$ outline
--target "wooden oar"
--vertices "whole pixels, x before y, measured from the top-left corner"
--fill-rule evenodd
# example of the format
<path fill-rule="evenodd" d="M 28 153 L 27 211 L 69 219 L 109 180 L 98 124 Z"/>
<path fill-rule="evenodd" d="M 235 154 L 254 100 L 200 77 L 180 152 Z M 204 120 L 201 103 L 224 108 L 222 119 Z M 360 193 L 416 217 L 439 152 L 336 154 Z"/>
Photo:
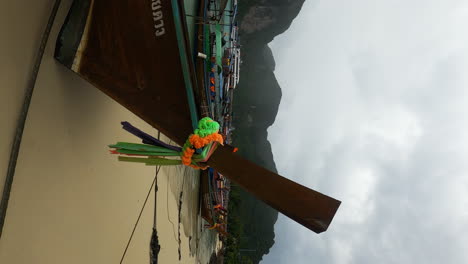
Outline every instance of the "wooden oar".
<path fill-rule="evenodd" d="M 160 170 L 161 166 L 158 166 L 156 170 L 154 189 L 155 196 L 154 199 L 154 213 L 153 226 L 150 244 L 150 264 L 157 264 L 158 262 L 158 257 L 161 247 L 159 244 L 159 241 L 157 231 L 157 205 L 158 179 L 158 174 Z M 157 138 L 159 141 L 160 137 L 160 132 L 158 132 Z"/>
<path fill-rule="evenodd" d="M 155 204 L 154 209 L 154 217 L 153 226 L 150 244 L 150 264 L 157 264 L 158 262 L 158 256 L 161 248 L 158 237 L 156 224 L 157 222 L 157 193 L 158 191 L 157 178 L 160 167 L 158 167 L 156 173 L 155 191 L 155 195 L 154 204 Z"/>

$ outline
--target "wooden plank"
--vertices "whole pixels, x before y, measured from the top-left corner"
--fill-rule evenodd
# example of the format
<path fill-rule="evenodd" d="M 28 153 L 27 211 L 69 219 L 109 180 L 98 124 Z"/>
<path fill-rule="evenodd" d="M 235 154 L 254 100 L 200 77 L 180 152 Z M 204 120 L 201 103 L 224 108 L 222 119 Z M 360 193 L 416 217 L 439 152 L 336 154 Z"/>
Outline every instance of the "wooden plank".
<path fill-rule="evenodd" d="M 252 194 L 257 198 L 263 201 L 275 209 L 304 226 L 313 231 L 319 233 L 326 231 L 339 207 L 341 202 L 297 183 L 270 171 L 251 162 L 234 153 L 232 146 L 219 146 L 209 160 L 208 164 Z"/>

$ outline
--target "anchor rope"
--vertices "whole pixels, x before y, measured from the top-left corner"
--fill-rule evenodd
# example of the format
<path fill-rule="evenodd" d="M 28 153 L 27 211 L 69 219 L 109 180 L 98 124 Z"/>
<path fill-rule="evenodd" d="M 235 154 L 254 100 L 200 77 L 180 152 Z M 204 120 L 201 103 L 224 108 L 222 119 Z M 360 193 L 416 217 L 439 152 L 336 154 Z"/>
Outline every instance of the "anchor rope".
<path fill-rule="evenodd" d="M 162 166 L 158 166 L 156 172 L 156 174 L 153 180 L 146 197 L 138 216 L 135 224 L 132 231 L 127 243 L 124 251 L 121 258 L 120 263 L 121 264 L 122 264 L 126 255 L 128 249 L 133 237 L 135 231 L 138 225 L 142 214 L 144 210 L 149 197 L 154 186 L 159 172 L 161 167 Z"/>
<path fill-rule="evenodd" d="M 152 182 L 148 192 L 137 219 L 124 251 L 122 255 L 120 263 L 122 264 L 126 255 L 126 253 L 132 240 L 135 231 L 139 223 L 142 213 L 144 210 L 152 189 L 155 188 L 155 197 L 154 212 L 153 225 L 153 229 L 156 229 L 156 205 L 157 207 L 156 200 L 158 188 L 157 185 L 157 177 L 162 166 L 158 166 L 156 170 L 155 176 Z M 154 138 L 145 133 L 145 135 L 150 137 L 155 141 L 160 141 L 160 131 L 158 131 L 157 139 Z M 169 141 L 169 144 L 171 144 L 171 141 Z"/>

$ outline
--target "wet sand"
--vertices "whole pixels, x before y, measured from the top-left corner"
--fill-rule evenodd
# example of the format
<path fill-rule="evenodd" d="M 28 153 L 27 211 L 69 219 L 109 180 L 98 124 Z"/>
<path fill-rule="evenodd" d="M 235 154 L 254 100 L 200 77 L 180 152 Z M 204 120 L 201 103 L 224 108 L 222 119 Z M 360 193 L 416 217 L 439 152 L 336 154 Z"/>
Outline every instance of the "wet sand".
<path fill-rule="evenodd" d="M 19 114 L 23 101 L 24 94 L 38 47 L 43 29 L 46 25 L 48 16 L 53 4 L 53 0 L 22 1 L 14 1 L 0 0 L 0 32 L 2 32 L 0 39 L 0 80 L 2 84 L 0 92 L 0 191 L 3 190 L 3 186 L 5 179 L 11 147 Z"/>
<path fill-rule="evenodd" d="M 156 135 L 157 131 L 54 60 L 53 55 L 56 37 L 70 5 L 71 0 L 63 1 L 48 43 L 34 93 L 23 137 L 6 220 L 0 244 L 0 263 L 119 263 L 140 210 L 156 173 L 156 168 L 137 164 L 118 162 L 115 156 L 108 154 L 107 145 L 119 141 L 138 142 L 136 138 L 121 129 L 120 121 L 126 120 L 147 132 Z M 207 263 L 216 245 L 215 233 L 202 229 L 203 222 L 198 215 L 198 173 L 190 168 L 180 167 L 162 168 L 158 176 L 157 226 L 161 248 L 159 263 Z M 25 55 L 16 49 L 11 60 L 1 62 L 2 81 L 10 74 L 23 74 L 15 77 L 20 83 L 12 83 L 19 87 L 24 86 L 42 30 L 47 20 L 53 1 L 43 0 L 14 9 L 26 9 L 34 20 L 26 21 L 30 29 L 22 32 L 32 43 L 18 47 L 25 50 Z M 154 193 L 151 194 L 123 263 L 149 263 L 149 243 L 152 229 L 154 212 Z M 2 171 L 6 171 L 10 146 L 16 120 L 15 111 L 20 107 L 24 90 L 14 90 L 10 105 L 2 106 L 2 120 L 8 121 L 8 129 L 2 129 L 1 141 Z M 2 98 L 8 95 L 12 92 L 2 89 Z M 15 65 L 22 71 L 15 72 Z M 17 19 L 29 19 L 24 15 Z M 2 27 L 11 23 L 3 23 Z M 12 68 L 4 72 L 7 67 Z"/>

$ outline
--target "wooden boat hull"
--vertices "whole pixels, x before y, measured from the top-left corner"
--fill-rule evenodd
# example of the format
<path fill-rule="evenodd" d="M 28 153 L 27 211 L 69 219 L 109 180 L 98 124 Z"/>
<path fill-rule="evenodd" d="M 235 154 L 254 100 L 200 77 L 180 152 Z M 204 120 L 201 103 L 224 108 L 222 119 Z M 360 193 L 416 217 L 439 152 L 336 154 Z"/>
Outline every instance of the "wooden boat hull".
<path fill-rule="evenodd" d="M 84 78 L 108 95 L 180 145 L 184 143 L 188 135 L 192 133 L 200 109 L 205 109 L 200 99 L 195 107 L 193 91 L 197 89 L 195 69 L 189 47 L 182 0 L 75 0 L 57 42 L 55 57 L 64 65 Z M 213 154 L 208 162 L 210 166 L 277 210 L 308 228 L 318 233 L 326 231 L 340 205 L 339 201 L 303 186 L 265 169 L 237 155 L 230 146 L 220 146 Z"/>
<path fill-rule="evenodd" d="M 172 0 L 75 0 L 57 42 L 55 57 L 60 62 L 90 82 L 105 93 L 153 126 L 180 144 L 184 142 L 187 136 L 193 131 L 186 85 L 195 85 L 190 49 L 186 46 L 188 42 L 186 35 L 182 35 L 183 40 L 178 39 L 177 30 L 181 35 L 188 31 L 176 27 L 176 20 L 182 24 L 183 10 L 180 0 L 175 2 L 180 10 L 174 10 Z"/>

